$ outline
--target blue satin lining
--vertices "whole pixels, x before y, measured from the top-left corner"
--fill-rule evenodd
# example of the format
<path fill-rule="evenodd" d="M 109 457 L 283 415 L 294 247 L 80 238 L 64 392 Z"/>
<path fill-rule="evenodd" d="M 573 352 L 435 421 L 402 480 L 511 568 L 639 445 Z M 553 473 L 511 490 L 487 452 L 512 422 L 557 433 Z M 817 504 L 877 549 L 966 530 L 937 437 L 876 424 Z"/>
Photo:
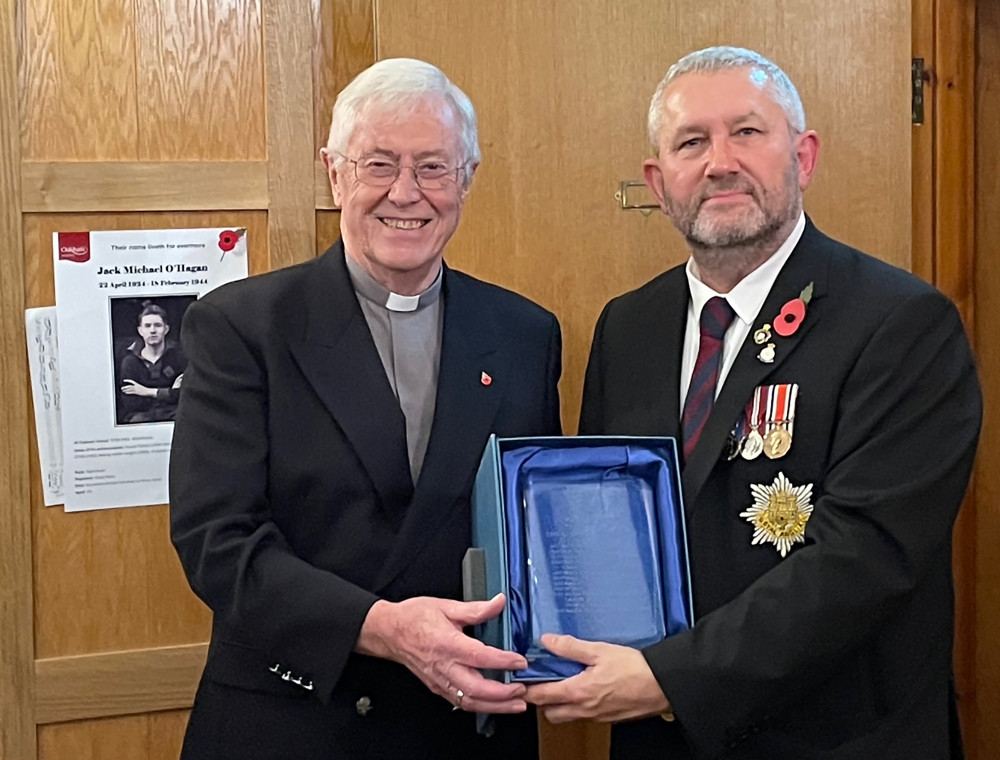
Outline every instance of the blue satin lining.
<path fill-rule="evenodd" d="M 572 489 L 594 484 L 596 499 L 612 499 L 611 508 L 630 517 L 642 569 L 632 566 L 622 574 L 630 578 L 628 589 L 637 597 L 647 597 L 647 605 L 636 604 L 637 616 L 619 629 L 588 628 L 595 638 L 640 648 L 689 627 L 690 613 L 686 545 L 680 514 L 681 502 L 675 487 L 675 453 L 666 446 L 618 445 L 575 445 L 552 447 L 529 445 L 502 452 L 502 466 L 508 546 L 509 601 L 513 648 L 528 657 L 529 667 L 514 674 L 517 680 L 561 679 L 582 671 L 583 665 L 548 654 L 536 641 L 543 632 L 573 633 L 580 622 L 589 623 L 585 614 L 556 615 L 551 611 L 533 614 L 530 601 L 552 595 L 551 580 L 540 576 L 536 569 L 548 567 L 546 558 L 537 556 L 533 562 L 528 547 L 529 522 L 538 534 L 557 529 L 551 521 L 571 514 L 581 492 Z M 532 630 L 543 619 L 553 624 L 563 630 Z M 535 547 L 545 547 L 540 535 L 533 538 Z M 527 520 L 525 509 L 538 509 Z"/>

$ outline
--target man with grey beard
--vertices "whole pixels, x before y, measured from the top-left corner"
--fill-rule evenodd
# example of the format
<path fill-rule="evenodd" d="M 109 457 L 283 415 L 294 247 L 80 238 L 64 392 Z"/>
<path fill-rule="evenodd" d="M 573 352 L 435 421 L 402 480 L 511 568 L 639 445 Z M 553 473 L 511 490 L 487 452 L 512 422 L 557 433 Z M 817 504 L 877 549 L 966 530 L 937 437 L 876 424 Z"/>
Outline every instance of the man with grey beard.
<path fill-rule="evenodd" d="M 802 198 L 816 167 L 819 145 L 793 84 L 777 65 L 751 50 L 711 48 L 690 54 L 674 64 L 654 94 L 649 111 L 649 137 L 658 157 L 645 161 L 645 181 L 690 247 L 690 261 L 609 302 L 597 323 L 585 384 L 580 433 L 676 436 L 682 444 L 682 477 L 696 623 L 693 628 L 641 650 L 549 634 L 542 643 L 553 652 L 586 663 L 586 671 L 565 681 L 529 687 L 527 697 L 554 723 L 583 718 L 612 722 L 612 758 L 742 758 L 758 760 L 961 757 L 951 665 L 953 616 L 950 533 L 967 484 L 980 429 L 981 397 L 968 341 L 955 308 L 943 294 L 909 274 L 824 236 L 803 213 Z"/>

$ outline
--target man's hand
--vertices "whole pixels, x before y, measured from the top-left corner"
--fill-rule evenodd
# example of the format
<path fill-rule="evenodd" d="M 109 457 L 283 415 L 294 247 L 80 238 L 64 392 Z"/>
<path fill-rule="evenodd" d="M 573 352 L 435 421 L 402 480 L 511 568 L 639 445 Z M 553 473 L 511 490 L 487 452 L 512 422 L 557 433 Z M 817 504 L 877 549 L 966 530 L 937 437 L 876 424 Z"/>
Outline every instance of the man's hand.
<path fill-rule="evenodd" d="M 156 389 L 144 386 L 133 380 L 124 378 L 121 390 L 125 395 L 135 395 L 143 397 L 156 397 Z"/>
<path fill-rule="evenodd" d="M 527 710 L 524 684 L 504 684 L 484 678 L 479 669 L 514 670 L 527 668 L 527 661 L 519 654 L 490 647 L 464 634 L 462 627 L 481 623 L 499 615 L 506 601 L 501 593 L 491 600 L 482 602 L 464 602 L 428 597 L 418 597 L 395 603 L 380 600 L 372 606 L 363 624 L 356 647 L 359 653 L 389 659 L 405 665 L 432 691 L 464 710 L 488 713 L 518 713 Z"/>
<path fill-rule="evenodd" d="M 637 649 L 598 642 L 588 642 L 566 635 L 544 634 L 541 640 L 542 645 L 553 654 L 583 663 L 588 666 L 585 671 L 566 680 L 529 686 L 525 700 L 538 706 L 549 722 L 560 723 L 580 719 L 590 719 L 605 722 L 622 721 L 668 713 L 670 705 L 653 675 L 644 657 Z"/>

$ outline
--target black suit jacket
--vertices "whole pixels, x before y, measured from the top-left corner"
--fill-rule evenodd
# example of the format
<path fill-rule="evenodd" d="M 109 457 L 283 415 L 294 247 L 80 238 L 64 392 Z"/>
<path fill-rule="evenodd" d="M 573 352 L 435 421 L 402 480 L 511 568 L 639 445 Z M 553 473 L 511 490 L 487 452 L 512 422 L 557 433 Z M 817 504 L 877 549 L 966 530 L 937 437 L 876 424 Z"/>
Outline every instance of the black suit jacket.
<path fill-rule="evenodd" d="M 470 489 L 487 437 L 559 434 L 560 331 L 553 315 L 520 296 L 446 268 L 443 281 L 443 337 L 434 422 L 419 483 L 411 483 L 405 438 L 405 422 L 347 274 L 341 242 L 319 259 L 216 289 L 187 310 L 182 338 L 189 361 L 176 422 L 170 464 L 171 528 L 174 543 L 193 589 L 215 614 L 207 665 L 190 722 L 184 757 L 456 757 L 479 746 L 471 715 L 456 713 L 401 666 L 351 653 L 367 611 L 379 597 L 393 601 L 421 595 L 461 599 L 461 560 L 470 540 Z M 500 722 L 496 737 L 484 747 L 535 746 L 534 717 Z"/>
<path fill-rule="evenodd" d="M 772 322 L 783 306 L 812 282 L 815 290 L 800 329 L 787 339 L 775 335 L 776 357 L 772 365 L 761 362 L 751 332 L 727 377 L 700 440 L 682 472 L 697 625 L 691 630 L 643 651 L 677 718 L 675 725 L 658 719 L 615 726 L 613 733 L 614 758 L 728 757 L 767 760 L 948 758 L 960 753 L 951 684 L 952 626 L 951 529 L 966 488 L 980 427 L 981 398 L 969 346 L 956 310 L 947 298 L 916 278 L 823 236 L 810 223 L 776 281 L 753 327 Z M 585 383 L 581 434 L 679 434 L 679 374 L 689 292 L 682 266 L 607 304 L 597 326 Z M 784 458 L 728 461 L 723 453 L 727 437 L 758 385 L 798 383 L 800 387 L 792 448 Z M 750 484 L 770 485 L 781 472 L 796 486 L 812 483 L 814 508 L 804 540 L 783 560 L 772 544 L 751 545 L 753 527 L 738 514 L 753 504 Z"/>

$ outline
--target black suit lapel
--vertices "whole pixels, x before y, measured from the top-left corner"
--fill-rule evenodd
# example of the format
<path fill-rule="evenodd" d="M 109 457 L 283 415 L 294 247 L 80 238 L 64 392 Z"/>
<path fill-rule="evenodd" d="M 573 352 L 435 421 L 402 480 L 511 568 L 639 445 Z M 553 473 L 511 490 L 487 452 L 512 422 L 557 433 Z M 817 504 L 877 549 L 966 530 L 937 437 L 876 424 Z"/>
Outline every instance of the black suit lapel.
<path fill-rule="evenodd" d="M 418 484 L 395 546 L 375 584 L 376 592 L 388 585 L 419 552 L 424 545 L 445 523 L 460 500 L 478 466 L 487 437 L 492 428 L 505 388 L 507 359 L 499 349 L 499 335 L 488 308 L 460 277 L 446 268 L 443 282 L 444 316 L 441 356 L 434 419 L 427 451 Z"/>
<path fill-rule="evenodd" d="M 798 244 L 779 274 L 732 366 L 696 446 L 682 472 L 682 485 L 688 510 L 693 508 L 697 495 L 719 458 L 729 434 L 751 398 L 754 390 L 782 365 L 822 316 L 821 300 L 826 292 L 829 257 L 825 237 L 807 220 L 806 228 Z M 813 293 L 800 328 L 790 337 L 782 337 L 772 332 L 771 342 L 775 343 L 775 357 L 773 363 L 765 363 L 756 358 L 763 347 L 754 343 L 753 332 L 765 323 L 772 324 L 784 304 L 797 297 L 811 281 Z"/>
<path fill-rule="evenodd" d="M 650 341 L 642 350 L 648 352 L 645 383 L 655 383 L 660 390 L 652 407 L 652 434 L 672 436 L 680 440 L 681 431 L 680 422 L 681 414 L 679 392 L 683 339 L 686 323 L 690 296 L 684 267 L 680 266 L 667 273 L 664 284 L 665 292 L 658 293 L 653 301 L 659 311 L 644 327 Z M 681 341 L 677 341 L 676 336 L 681 336 Z"/>
<path fill-rule="evenodd" d="M 303 305 L 306 323 L 300 339 L 289 342 L 291 351 L 302 372 L 332 415 L 357 453 L 386 509 L 400 514 L 410 499 L 413 487 L 409 470 L 404 417 L 390 386 L 366 321 L 351 284 L 345 263 L 342 243 L 338 241 L 317 263 L 319 274 L 310 280 L 303 294 Z"/>

